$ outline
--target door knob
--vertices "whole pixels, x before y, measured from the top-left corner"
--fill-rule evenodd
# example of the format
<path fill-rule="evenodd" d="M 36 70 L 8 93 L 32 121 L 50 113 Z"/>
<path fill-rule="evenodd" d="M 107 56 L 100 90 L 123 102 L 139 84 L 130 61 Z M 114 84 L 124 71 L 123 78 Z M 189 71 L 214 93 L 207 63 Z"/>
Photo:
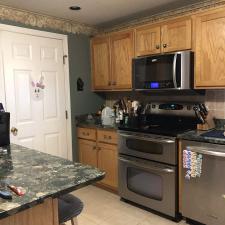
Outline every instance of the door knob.
<path fill-rule="evenodd" d="M 15 136 L 17 136 L 18 130 L 17 128 L 13 127 L 11 129 L 11 133 Z"/>

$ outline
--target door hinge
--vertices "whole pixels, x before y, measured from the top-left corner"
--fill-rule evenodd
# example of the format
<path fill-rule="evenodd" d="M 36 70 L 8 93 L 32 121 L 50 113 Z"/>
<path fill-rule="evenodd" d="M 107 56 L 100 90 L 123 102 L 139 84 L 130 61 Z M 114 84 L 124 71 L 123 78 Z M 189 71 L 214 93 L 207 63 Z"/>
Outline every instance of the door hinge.
<path fill-rule="evenodd" d="M 66 62 L 66 58 L 69 57 L 67 55 L 63 55 L 63 63 L 65 66 Z"/>
<path fill-rule="evenodd" d="M 68 118 L 68 111 L 66 109 L 65 113 L 66 121 Z"/>

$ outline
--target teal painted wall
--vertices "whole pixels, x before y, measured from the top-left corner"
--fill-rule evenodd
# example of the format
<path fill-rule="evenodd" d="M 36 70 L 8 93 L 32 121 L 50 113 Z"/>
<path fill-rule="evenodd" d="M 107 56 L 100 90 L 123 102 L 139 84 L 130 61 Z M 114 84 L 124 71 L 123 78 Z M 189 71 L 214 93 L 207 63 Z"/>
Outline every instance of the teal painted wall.
<path fill-rule="evenodd" d="M 91 92 L 91 77 L 90 48 L 90 39 L 87 35 L 81 34 L 68 34 L 68 43 L 69 59 L 70 81 L 71 108 L 72 126 L 73 153 L 73 158 L 76 162 L 78 156 L 76 135 L 75 118 L 76 115 L 91 113 L 96 112 L 104 102 L 104 96 Z M 22 27 L 30 28 L 45 31 L 59 33 L 63 34 L 63 33 L 49 29 L 44 29 L 36 28 L 29 26 L 9 21 L 4 20 L 0 20 L 0 23 Z M 84 91 L 78 92 L 76 88 L 77 78 L 80 77 L 82 78 L 84 82 Z"/>

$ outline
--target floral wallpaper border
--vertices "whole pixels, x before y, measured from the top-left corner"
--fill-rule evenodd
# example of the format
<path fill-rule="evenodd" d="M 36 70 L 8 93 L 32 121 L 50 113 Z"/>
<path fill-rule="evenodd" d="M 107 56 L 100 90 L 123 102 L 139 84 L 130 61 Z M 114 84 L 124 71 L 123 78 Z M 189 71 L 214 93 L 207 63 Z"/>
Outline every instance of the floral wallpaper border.
<path fill-rule="evenodd" d="M 44 15 L 27 11 L 13 8 L 6 6 L 0 5 L 0 18 L 2 21 L 5 20 L 11 21 L 23 24 L 33 26 L 31 27 L 45 28 L 54 29 L 52 30 L 68 33 L 75 33 L 73 34 L 82 33 L 88 35 L 92 35 L 97 33 L 99 31 L 95 27 L 84 24 L 77 22 L 72 21 L 54 17 L 52 16 Z"/>
<path fill-rule="evenodd" d="M 188 6 L 186 6 L 172 10 L 166 11 L 165 12 L 147 16 L 138 18 L 139 19 L 135 19 L 118 24 L 111 27 L 102 29 L 100 33 L 106 33 L 118 31 L 124 29 L 128 29 L 138 25 L 142 25 L 147 23 L 160 22 L 160 21 L 174 17 L 191 14 L 197 12 L 203 11 L 210 8 L 214 8 L 220 6 L 225 5 L 225 0 L 206 0 L 204 1 L 195 3 Z"/>

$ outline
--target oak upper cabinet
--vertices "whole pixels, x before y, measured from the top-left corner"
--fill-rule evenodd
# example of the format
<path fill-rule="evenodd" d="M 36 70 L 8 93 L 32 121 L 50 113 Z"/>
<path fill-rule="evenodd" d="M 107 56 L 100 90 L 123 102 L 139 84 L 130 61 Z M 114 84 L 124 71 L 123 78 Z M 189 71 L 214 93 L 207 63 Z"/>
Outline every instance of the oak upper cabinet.
<path fill-rule="evenodd" d="M 171 21 L 161 27 L 162 38 L 162 42 L 161 46 L 162 52 L 170 52 L 184 50 L 191 49 L 192 37 L 192 23 L 191 19 L 181 19 L 183 20 L 179 20 Z"/>
<path fill-rule="evenodd" d="M 99 143 L 98 146 L 98 167 L 102 170 L 106 172 L 106 174 L 104 180 L 100 181 L 104 184 L 107 185 L 116 189 L 118 186 L 118 164 L 117 145 L 115 145 Z"/>
<path fill-rule="evenodd" d="M 173 20 L 163 23 L 163 24 L 143 26 L 136 29 L 136 56 L 142 56 L 161 53 L 178 51 L 187 50 L 192 48 L 192 21 L 190 17 L 186 17 L 178 20 Z"/>
<path fill-rule="evenodd" d="M 125 32 L 112 34 L 110 38 L 111 54 L 111 67 L 112 83 L 113 89 L 131 89 L 132 85 L 132 59 L 134 56 L 134 32 L 132 31 L 127 31 Z"/>
<path fill-rule="evenodd" d="M 132 89 L 132 59 L 134 56 L 134 34 L 133 30 L 131 31 L 119 32 L 110 34 L 106 37 L 97 37 L 93 38 L 91 42 L 92 54 L 92 86 L 93 90 L 117 90 Z"/>
<path fill-rule="evenodd" d="M 109 37 L 101 37 L 97 38 L 93 38 L 91 42 L 92 60 L 92 88 L 95 90 L 100 90 L 109 89 L 111 85 L 110 80 L 111 80 L 110 76 L 110 54 Z"/>
<path fill-rule="evenodd" d="M 211 12 L 211 13 L 199 15 L 195 18 L 196 31 L 195 38 L 195 49 L 196 53 L 195 62 L 195 84 L 196 88 L 225 88 L 225 9 L 221 10 L 216 10 Z"/>
<path fill-rule="evenodd" d="M 96 142 L 87 140 L 79 139 L 78 139 L 79 157 L 79 161 L 84 164 L 87 164 L 92 166 L 97 167 L 97 151 Z"/>
<path fill-rule="evenodd" d="M 147 55 L 160 53 L 161 52 L 160 48 L 161 44 L 161 30 L 160 26 L 155 26 L 149 25 L 151 26 L 147 26 L 139 28 L 136 31 L 136 56 L 142 56 Z"/>

